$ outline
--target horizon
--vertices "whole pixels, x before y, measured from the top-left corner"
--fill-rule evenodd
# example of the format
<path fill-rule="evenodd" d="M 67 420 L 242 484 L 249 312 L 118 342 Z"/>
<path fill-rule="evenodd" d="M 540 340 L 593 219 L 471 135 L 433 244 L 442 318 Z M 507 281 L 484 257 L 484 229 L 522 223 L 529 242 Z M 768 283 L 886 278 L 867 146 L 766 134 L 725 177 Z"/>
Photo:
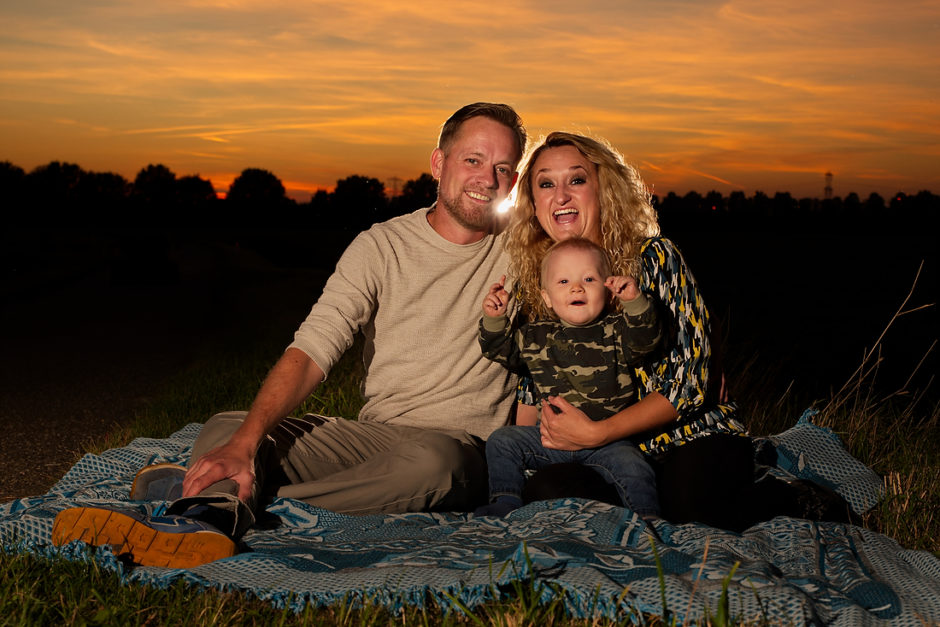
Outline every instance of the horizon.
<path fill-rule="evenodd" d="M 807 2 L 741 0 L 571 4 L 551 1 L 489 8 L 484 15 L 441 3 L 417 2 L 409 5 L 363 0 L 339 6 L 318 0 L 304 3 L 216 0 L 128 1 L 115 4 L 41 0 L 0 6 L 4 35 L 0 40 L 0 157 L 28 171 L 57 160 L 131 179 L 148 163 L 163 164 L 179 176 L 199 175 L 223 193 L 245 167 L 263 168 L 280 178 L 292 199 L 301 200 L 347 176 L 362 174 L 384 181 L 414 179 L 425 171 L 442 122 L 461 105 L 480 100 L 511 103 L 521 115 L 533 141 L 555 129 L 604 137 L 637 167 L 655 195 L 715 189 L 723 194 L 788 191 L 796 197 L 823 197 L 826 171 L 833 174 L 833 196 L 908 193 L 940 189 L 940 80 L 935 60 L 940 54 L 940 5 L 909 0 L 890 6 L 870 0 L 838 0 L 825 6 Z"/>
<path fill-rule="evenodd" d="M 826 199 L 826 189 L 819 195 L 797 195 L 788 190 L 777 190 L 773 192 L 757 189 L 748 193 L 743 190 L 732 190 L 724 192 L 714 188 L 691 189 L 681 193 L 670 190 L 662 194 L 650 189 L 651 196 L 663 199 L 673 194 L 682 199 L 689 194 L 699 194 L 703 198 L 712 193 L 719 192 L 724 199 L 737 192 L 744 193 L 746 198 L 753 199 L 760 193 L 771 199 L 777 194 L 789 194 L 795 201 L 810 200 L 822 202 L 829 200 L 843 201 L 849 196 L 854 194 L 861 202 L 865 202 L 871 195 L 876 194 L 882 198 L 887 206 L 897 197 L 902 194 L 908 198 L 924 192 L 936 197 L 931 189 L 922 189 L 914 191 L 898 190 L 889 194 L 882 194 L 876 191 L 864 194 L 851 190 L 841 195 L 830 189 L 831 195 Z M 128 177 L 119 173 L 85 169 L 81 164 L 58 159 L 42 164 L 30 170 L 8 160 L 0 159 L 0 164 L 5 162 L 24 170 L 24 174 L 28 176 L 34 171 L 56 163 L 78 167 L 84 174 L 118 174 L 124 178 L 129 185 L 133 186 L 136 175 Z M 298 197 L 292 196 L 289 189 L 285 188 L 285 197 L 299 204 L 310 203 L 315 192 L 322 191 L 332 194 L 335 190 L 336 184 L 329 187 L 319 188 L 312 193 L 304 192 Z M 366 173 L 353 173 L 340 178 L 336 182 L 359 176 L 378 180 L 384 187 L 385 196 L 389 199 L 397 197 L 401 192 L 389 185 L 389 181 L 383 181 Z M 200 177 L 212 184 L 218 199 L 223 200 L 227 199 L 228 188 L 221 190 L 209 179 Z M 415 180 L 424 175 L 431 176 L 429 172 L 423 172 L 410 179 L 397 178 L 395 182 L 401 185 Z M 137 174 L 148 167 L 166 165 L 152 162 L 137 170 Z M 191 175 L 171 171 L 177 180 Z M 279 180 L 276 173 L 271 173 Z"/>

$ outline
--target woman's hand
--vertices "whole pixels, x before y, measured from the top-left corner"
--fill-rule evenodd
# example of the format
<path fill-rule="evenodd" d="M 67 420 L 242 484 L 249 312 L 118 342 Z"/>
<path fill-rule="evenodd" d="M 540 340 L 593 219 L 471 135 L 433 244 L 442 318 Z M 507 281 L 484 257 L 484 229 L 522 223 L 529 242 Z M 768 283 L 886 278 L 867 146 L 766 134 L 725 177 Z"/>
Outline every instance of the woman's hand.
<path fill-rule="evenodd" d="M 549 397 L 548 401 L 559 409 L 561 413 L 556 413 L 544 402 L 541 414 L 541 442 L 547 448 L 561 450 L 579 450 L 589 448 L 597 448 L 619 439 L 630 437 L 650 430 L 666 428 L 675 421 L 678 416 L 676 410 L 668 400 L 658 392 L 653 392 L 603 421 L 593 421 L 561 397 Z"/>
<path fill-rule="evenodd" d="M 606 443 L 603 422 L 592 421 L 586 414 L 572 405 L 561 396 L 551 396 L 542 405 L 540 431 L 542 445 L 550 449 L 574 451 L 589 448 L 596 448 Z M 550 405 L 557 407 L 557 413 Z"/>

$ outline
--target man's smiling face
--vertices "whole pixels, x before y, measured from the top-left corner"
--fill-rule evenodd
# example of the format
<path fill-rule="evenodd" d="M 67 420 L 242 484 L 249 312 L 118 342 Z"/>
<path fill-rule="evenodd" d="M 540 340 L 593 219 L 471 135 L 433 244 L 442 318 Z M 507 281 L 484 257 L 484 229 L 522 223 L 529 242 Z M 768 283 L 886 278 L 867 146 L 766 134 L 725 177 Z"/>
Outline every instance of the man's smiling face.
<path fill-rule="evenodd" d="M 432 174 L 439 179 L 439 204 L 462 227 L 472 230 L 488 230 L 494 218 L 496 207 L 507 197 L 515 180 L 515 166 L 519 158 L 516 136 L 508 127 L 487 117 L 479 116 L 465 121 L 461 126 L 454 141 L 445 151 L 436 148 L 432 156 Z"/>

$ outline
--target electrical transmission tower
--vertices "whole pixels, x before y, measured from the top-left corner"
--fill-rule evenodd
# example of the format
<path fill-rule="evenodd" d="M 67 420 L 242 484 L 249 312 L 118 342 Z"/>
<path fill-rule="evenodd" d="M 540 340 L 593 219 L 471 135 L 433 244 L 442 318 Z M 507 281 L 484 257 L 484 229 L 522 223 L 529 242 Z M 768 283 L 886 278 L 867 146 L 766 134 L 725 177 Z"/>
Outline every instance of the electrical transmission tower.
<path fill-rule="evenodd" d="M 401 190 L 401 184 L 403 181 L 400 177 L 394 176 L 387 180 L 388 189 L 390 197 L 395 197 L 399 195 Z"/>

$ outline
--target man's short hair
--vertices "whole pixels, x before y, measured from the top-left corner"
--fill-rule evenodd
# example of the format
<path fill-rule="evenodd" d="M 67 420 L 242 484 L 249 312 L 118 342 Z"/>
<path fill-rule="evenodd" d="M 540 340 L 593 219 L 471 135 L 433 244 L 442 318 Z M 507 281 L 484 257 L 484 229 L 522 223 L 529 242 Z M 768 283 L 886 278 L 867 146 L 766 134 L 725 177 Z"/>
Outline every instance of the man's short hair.
<path fill-rule="evenodd" d="M 576 237 L 560 241 L 552 245 L 546 252 L 542 259 L 540 269 L 540 283 L 544 285 L 546 272 L 550 258 L 559 251 L 574 250 L 580 250 L 592 252 L 598 257 L 598 269 L 601 275 L 601 280 L 604 281 L 611 273 L 611 265 L 609 256 L 603 248 L 590 240 L 583 238 Z"/>
<path fill-rule="evenodd" d="M 521 159 L 526 149 L 527 135 L 521 118 L 511 106 L 503 104 L 480 102 L 466 105 L 457 111 L 443 124 L 439 138 L 438 147 L 446 154 L 455 139 L 460 127 L 465 121 L 478 116 L 486 117 L 504 125 L 512 131 L 516 137 L 518 149 L 517 162 Z"/>

